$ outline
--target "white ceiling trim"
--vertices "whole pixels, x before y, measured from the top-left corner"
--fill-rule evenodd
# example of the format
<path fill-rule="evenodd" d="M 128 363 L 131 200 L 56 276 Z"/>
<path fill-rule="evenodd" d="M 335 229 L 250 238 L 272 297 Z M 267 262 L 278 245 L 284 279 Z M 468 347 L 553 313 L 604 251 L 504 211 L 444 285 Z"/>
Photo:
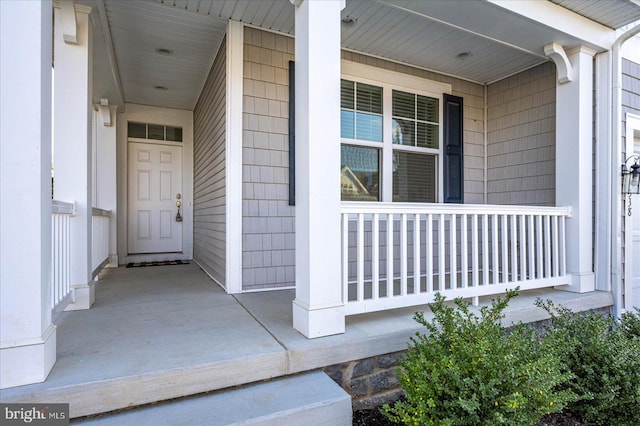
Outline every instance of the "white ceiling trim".
<path fill-rule="evenodd" d="M 501 45 L 506 46 L 531 55 L 546 59 L 545 56 L 538 53 L 507 42 L 463 27 L 416 11 L 408 8 L 403 7 L 398 4 L 392 3 L 385 0 L 376 0 L 377 2 L 413 15 L 421 17 L 447 26 L 464 32 L 480 38 L 494 42 Z"/>
<path fill-rule="evenodd" d="M 102 33 L 107 50 L 107 53 L 112 75 L 113 77 L 117 92 L 119 96 L 118 104 L 121 105 L 124 111 L 125 99 L 118 65 L 114 49 L 110 30 L 105 7 L 104 0 L 97 0 L 97 10 L 102 29 Z"/>
<path fill-rule="evenodd" d="M 484 0 L 490 3 L 523 17 L 530 20 L 560 31 L 591 44 L 601 50 L 610 50 L 615 40 L 615 31 L 608 27 L 576 13 L 566 8 L 547 1 L 527 0 Z"/>

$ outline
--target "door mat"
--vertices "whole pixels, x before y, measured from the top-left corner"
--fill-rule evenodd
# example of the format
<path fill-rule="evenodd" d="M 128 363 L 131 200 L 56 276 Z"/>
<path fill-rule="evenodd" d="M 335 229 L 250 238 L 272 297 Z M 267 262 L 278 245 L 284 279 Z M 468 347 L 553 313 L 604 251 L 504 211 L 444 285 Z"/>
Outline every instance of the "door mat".
<path fill-rule="evenodd" d="M 176 265 L 185 265 L 190 263 L 189 261 L 179 260 L 173 260 L 169 261 L 162 261 L 144 262 L 140 262 L 128 263 L 126 267 L 128 268 L 137 267 L 159 266 Z"/>

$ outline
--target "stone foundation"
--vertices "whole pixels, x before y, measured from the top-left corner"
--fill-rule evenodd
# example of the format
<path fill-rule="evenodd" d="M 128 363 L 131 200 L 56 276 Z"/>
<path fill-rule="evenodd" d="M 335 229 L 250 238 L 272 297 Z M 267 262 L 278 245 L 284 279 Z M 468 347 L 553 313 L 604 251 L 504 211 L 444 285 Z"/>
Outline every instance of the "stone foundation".
<path fill-rule="evenodd" d="M 397 400 L 403 393 L 396 377 L 396 371 L 398 364 L 398 358 L 402 356 L 403 352 L 397 352 L 325 367 L 323 371 L 352 396 L 353 410 L 372 408 Z"/>

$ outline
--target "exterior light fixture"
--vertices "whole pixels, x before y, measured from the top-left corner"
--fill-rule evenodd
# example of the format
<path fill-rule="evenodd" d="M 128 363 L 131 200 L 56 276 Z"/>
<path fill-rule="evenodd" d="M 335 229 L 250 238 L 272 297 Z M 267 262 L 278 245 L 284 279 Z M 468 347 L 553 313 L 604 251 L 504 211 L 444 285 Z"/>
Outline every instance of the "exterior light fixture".
<path fill-rule="evenodd" d="M 155 51 L 157 53 L 164 56 L 172 56 L 174 55 L 174 51 L 170 49 L 164 48 L 156 48 Z"/>
<path fill-rule="evenodd" d="M 353 27 L 356 25 L 357 21 L 357 19 L 349 16 L 346 16 L 341 20 L 342 28 L 348 29 Z"/>
<path fill-rule="evenodd" d="M 627 158 L 625 162 L 622 166 L 622 194 L 628 196 L 628 200 L 627 204 L 628 210 L 628 215 L 631 216 L 631 196 L 634 195 L 640 194 L 640 155 L 636 154 Z M 630 162 L 631 161 L 634 163 L 628 169 L 627 166 Z"/>

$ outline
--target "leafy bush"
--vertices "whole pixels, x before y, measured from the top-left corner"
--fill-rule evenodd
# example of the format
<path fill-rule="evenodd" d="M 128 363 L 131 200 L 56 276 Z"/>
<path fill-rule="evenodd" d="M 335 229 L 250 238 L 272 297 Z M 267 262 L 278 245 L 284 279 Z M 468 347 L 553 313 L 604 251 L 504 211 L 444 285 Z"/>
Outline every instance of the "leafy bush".
<path fill-rule="evenodd" d="M 552 347 L 575 378 L 565 385 L 565 389 L 572 391 L 579 396 L 577 400 L 569 404 L 568 408 L 582 419 L 584 423 L 606 425 L 640 425 L 640 352 L 640 339 L 629 338 L 626 331 L 612 317 L 595 313 L 577 314 L 563 307 L 556 307 L 551 301 L 543 302 L 539 300 L 535 303 L 545 309 L 552 315 L 552 325 L 544 339 L 547 345 Z M 638 330 L 638 317 L 627 316 L 627 328 Z"/>
<path fill-rule="evenodd" d="M 627 312 L 622 315 L 621 321 L 622 328 L 627 337 L 631 339 L 635 338 L 640 340 L 640 309 L 635 307 L 635 312 Z"/>
<path fill-rule="evenodd" d="M 405 400 L 399 401 L 392 406 L 386 405 L 382 410 L 389 419 L 409 425 L 532 425 L 544 414 L 561 411 L 574 396 L 570 390 L 557 391 L 557 387 L 566 383 L 571 375 L 563 371 L 555 354 L 539 341 L 537 333 L 528 326 L 519 325 L 507 332 L 499 323 L 504 309 L 518 291 L 510 291 L 504 299 L 498 298 L 488 307 L 481 309 L 480 317 L 469 311 L 469 304 L 457 298 L 454 307 L 447 305 L 443 296 L 437 293 L 435 303 L 430 305 L 434 319 L 428 323 L 420 312 L 413 318 L 428 330 L 428 334 L 416 333 L 398 371 L 398 378 L 406 394 Z"/>

